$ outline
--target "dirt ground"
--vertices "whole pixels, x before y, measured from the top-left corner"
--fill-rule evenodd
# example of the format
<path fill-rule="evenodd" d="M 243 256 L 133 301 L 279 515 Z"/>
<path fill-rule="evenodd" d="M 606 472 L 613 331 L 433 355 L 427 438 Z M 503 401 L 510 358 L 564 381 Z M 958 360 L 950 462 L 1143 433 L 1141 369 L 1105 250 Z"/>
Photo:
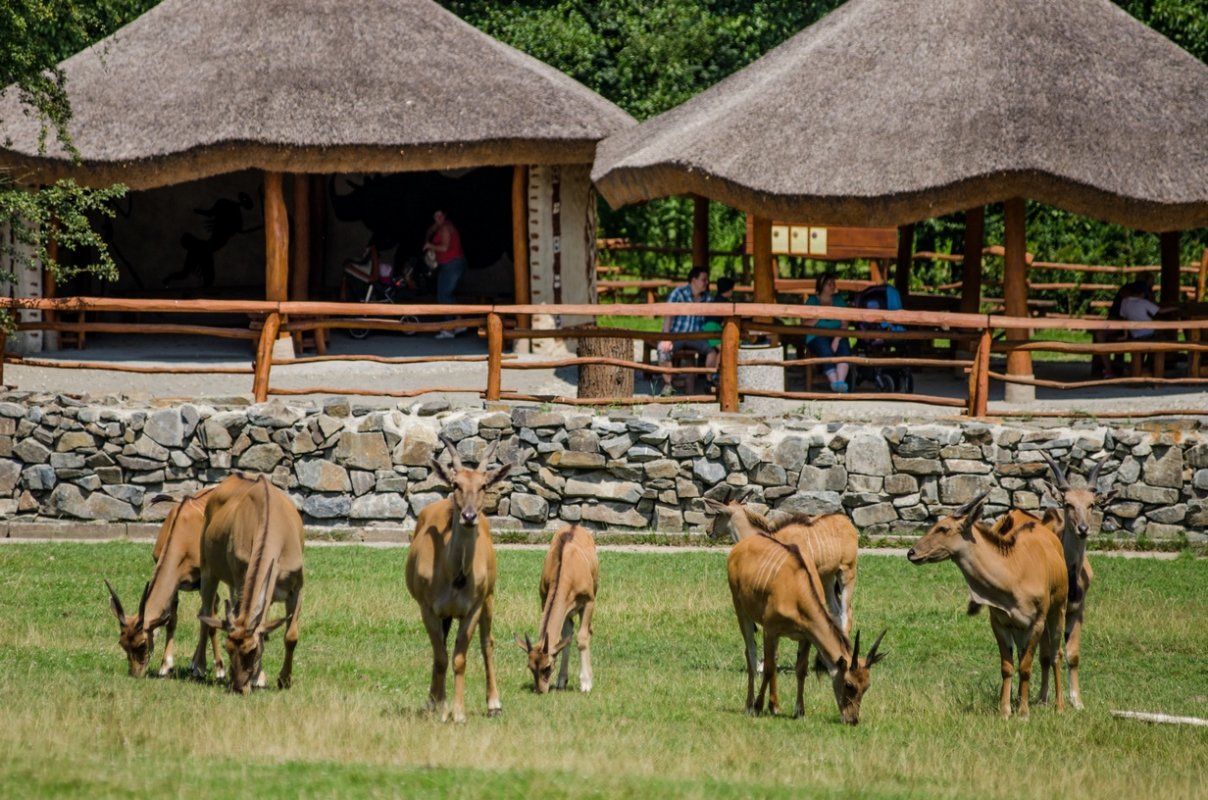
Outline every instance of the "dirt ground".
<path fill-rule="evenodd" d="M 123 396 L 138 402 L 172 399 L 193 401 L 224 400 L 252 401 L 251 348 L 246 342 L 175 336 L 129 336 L 90 334 L 86 348 L 61 350 L 37 356 L 64 365 L 58 368 L 5 363 L 4 382 L 9 388 L 93 396 Z M 478 392 L 486 386 L 486 362 L 391 365 L 364 361 L 302 363 L 272 368 L 271 388 L 314 389 L 306 398 L 345 395 L 368 407 L 390 407 L 443 398 L 456 406 L 482 406 Z M 1027 415 L 1047 411 L 1067 412 L 1072 416 L 1088 413 L 1130 411 L 1170 411 L 1174 416 L 1208 416 L 1208 386 L 1100 387 L 1065 390 L 1037 388 L 1035 403 L 1009 404 L 1003 400 L 1003 384 L 992 384 L 990 413 Z M 859 401 L 861 394 L 876 390 L 869 382 L 832 401 L 780 401 L 754 398 L 744 403 L 744 411 L 766 415 L 802 413 L 822 419 L 887 420 L 940 418 L 959 415 L 958 408 L 909 402 Z M 414 356 L 419 355 L 486 355 L 486 342 L 470 334 L 440 341 L 427 334 L 410 336 L 376 332 L 359 342 L 338 331 L 330 339 L 328 355 Z M 504 370 L 503 388 L 528 394 L 574 396 L 577 372 L 574 368 Z M 916 392 L 960 399 L 966 396 L 966 376 L 955 370 L 915 370 Z M 115 372 L 88 368 L 87 364 L 108 362 L 182 368 L 202 366 L 243 369 L 248 373 L 212 375 L 189 374 L 163 375 Z M 1039 377 L 1075 380 L 1088 377 L 1089 365 L 1082 361 L 1037 363 Z M 354 395 L 357 388 L 405 390 L 423 387 L 439 387 L 441 391 L 410 399 Z M 803 389 L 799 372 L 789 377 L 789 388 Z M 648 382 L 639 378 L 636 393 L 650 394 Z M 517 361 L 541 361 L 547 356 L 516 355 Z"/>

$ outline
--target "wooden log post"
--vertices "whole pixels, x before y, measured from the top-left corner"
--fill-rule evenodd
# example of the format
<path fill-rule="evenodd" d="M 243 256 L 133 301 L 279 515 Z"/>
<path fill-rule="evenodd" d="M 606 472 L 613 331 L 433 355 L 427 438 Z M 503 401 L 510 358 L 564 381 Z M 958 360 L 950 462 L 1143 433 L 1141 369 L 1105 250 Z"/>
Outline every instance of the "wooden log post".
<path fill-rule="evenodd" d="M 281 319 L 280 314 L 273 312 L 266 317 L 257 347 L 252 392 L 256 403 L 266 402 L 269 383 L 273 349 L 280 327 Z"/>
<path fill-rule="evenodd" d="M 738 364 L 738 352 L 741 335 L 740 325 L 737 318 L 728 318 L 723 322 L 720 349 L 718 384 L 718 396 L 721 412 L 734 413 L 739 410 Z"/>
<path fill-rule="evenodd" d="M 986 417 L 988 407 L 989 369 L 989 361 L 992 345 L 991 330 L 987 327 L 981 335 L 970 372 L 968 383 L 968 396 L 967 415 L 974 417 Z"/>
<path fill-rule="evenodd" d="M 531 304 L 531 268 L 529 259 L 527 226 L 528 222 L 527 195 L 528 169 L 522 165 L 516 165 L 513 169 L 511 200 L 513 255 L 514 300 L 517 305 Z M 531 316 L 521 315 L 516 318 L 517 327 L 531 328 Z"/>
<path fill-rule="evenodd" d="M 914 246 L 914 224 L 900 225 L 898 231 L 898 244 L 897 257 L 894 275 L 895 287 L 904 301 L 908 297 L 910 289 L 911 268 Z"/>
<path fill-rule="evenodd" d="M 754 303 L 776 303 L 776 274 L 771 247 L 771 219 L 756 216 L 753 221 L 753 236 L 752 249 L 754 266 Z"/>
<path fill-rule="evenodd" d="M 293 215 L 294 223 L 292 229 L 293 244 L 290 254 L 293 260 L 292 268 L 289 272 L 290 279 L 289 300 L 304 301 L 309 299 L 312 247 L 310 183 L 309 175 L 298 173 L 293 175 L 292 193 Z M 311 334 L 316 352 L 321 355 L 326 352 L 326 330 L 316 328 Z M 304 332 L 293 333 L 295 350 L 301 353 L 304 348 Z"/>
<path fill-rule="evenodd" d="M 1205 248 L 1202 255 L 1197 278 L 1197 289 L 1195 297 L 1196 302 L 1204 302 L 1204 297 L 1206 289 L 1206 283 L 1208 283 L 1208 248 Z"/>
<path fill-rule="evenodd" d="M 980 297 L 982 281 L 982 253 L 984 245 L 984 232 L 985 208 L 980 206 L 965 211 L 965 234 L 961 281 L 962 285 L 959 309 L 961 313 L 980 313 Z"/>
<path fill-rule="evenodd" d="M 608 364 L 579 364 L 578 395 L 579 399 L 614 398 L 631 398 L 634 394 L 634 368 Z M 585 336 L 578 338 L 576 351 L 579 358 L 607 358 L 632 362 L 634 358 L 634 347 L 632 339 L 624 336 L 608 337 Z"/>
<path fill-rule="evenodd" d="M 710 268 L 709 253 L 709 212 L 710 202 L 708 198 L 698 195 L 693 195 L 693 226 L 692 249 L 692 263 L 694 267 Z"/>
<path fill-rule="evenodd" d="M 503 335 L 503 321 L 499 314 L 492 312 L 487 315 L 486 338 L 488 350 L 486 400 L 491 401 L 496 401 L 500 399 L 503 349 L 504 340 Z"/>
<path fill-rule="evenodd" d="M 1024 198 L 1016 197 L 1005 201 L 1004 270 L 1003 284 L 1004 310 L 1007 316 L 1026 318 L 1029 313 L 1027 302 L 1028 285 L 1027 280 L 1026 223 L 1026 202 Z M 1031 354 L 1024 350 L 1014 350 L 1007 355 L 1007 372 L 1008 376 L 1033 377 Z M 1025 403 L 1035 401 L 1035 387 L 1030 385 L 1009 383 L 1005 386 L 1007 402 Z M 1007 339 L 1012 342 L 1030 339 L 1030 333 L 1027 329 L 1007 330 Z"/>
<path fill-rule="evenodd" d="M 264 208 L 266 268 L 265 279 L 267 300 L 277 302 L 288 302 L 289 274 L 289 225 L 284 196 L 284 174 L 279 172 L 266 172 L 264 176 L 265 195 L 263 201 Z M 281 336 L 288 337 L 288 332 Z"/>

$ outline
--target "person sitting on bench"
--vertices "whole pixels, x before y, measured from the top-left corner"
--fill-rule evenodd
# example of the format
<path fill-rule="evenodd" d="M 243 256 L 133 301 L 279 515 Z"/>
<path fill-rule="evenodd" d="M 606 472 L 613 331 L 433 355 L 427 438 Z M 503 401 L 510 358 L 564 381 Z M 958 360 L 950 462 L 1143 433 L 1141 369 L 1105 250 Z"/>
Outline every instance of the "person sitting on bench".
<path fill-rule="evenodd" d="M 688 274 L 686 284 L 675 289 L 668 295 L 667 302 L 703 303 L 710 302 L 708 270 L 702 267 L 694 267 Z M 705 365 L 711 367 L 716 366 L 717 352 L 703 339 L 676 340 L 669 338 L 658 343 L 659 362 L 663 365 L 669 365 L 672 360 L 673 351 L 677 347 L 694 350 L 697 354 L 705 357 Z M 682 315 L 665 318 L 663 322 L 663 332 L 669 334 L 702 332 L 706 318 L 701 315 Z M 691 395 L 695 394 L 695 374 L 689 373 L 684 376 L 686 394 Z M 671 394 L 671 385 L 669 380 L 664 389 L 665 394 Z"/>

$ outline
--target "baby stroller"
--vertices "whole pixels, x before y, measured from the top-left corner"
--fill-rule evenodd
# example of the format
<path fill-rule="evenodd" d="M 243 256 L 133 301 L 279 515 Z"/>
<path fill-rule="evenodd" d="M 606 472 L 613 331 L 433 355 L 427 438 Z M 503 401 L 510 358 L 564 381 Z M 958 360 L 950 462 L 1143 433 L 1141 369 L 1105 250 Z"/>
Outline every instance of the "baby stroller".
<path fill-rule="evenodd" d="M 417 302 L 420 296 L 431 294 L 432 275 L 421 258 L 413 256 L 406 259 L 399 268 L 386 261 L 379 261 L 376 275 L 372 275 L 372 264 L 369 258 L 345 262 L 344 272 L 349 281 L 348 296 L 362 303 L 400 303 Z M 361 340 L 369 335 L 369 329 L 348 329 L 350 338 Z M 400 317 L 399 322 L 419 322 L 417 317 L 406 315 Z"/>
<path fill-rule="evenodd" d="M 852 385 L 869 382 L 875 385 L 880 391 L 912 393 L 914 388 L 912 372 L 910 366 L 858 366 L 856 370 L 856 377 Z M 896 288 L 887 284 L 881 284 L 867 287 L 854 298 L 854 307 L 868 309 L 902 310 L 901 295 Z M 910 342 L 888 339 L 857 339 L 856 354 L 871 358 L 883 358 L 893 355 L 907 357 L 910 353 Z M 898 332 L 906 331 L 904 326 L 884 322 L 880 323 L 858 323 L 857 327 L 862 330 L 882 330 Z"/>

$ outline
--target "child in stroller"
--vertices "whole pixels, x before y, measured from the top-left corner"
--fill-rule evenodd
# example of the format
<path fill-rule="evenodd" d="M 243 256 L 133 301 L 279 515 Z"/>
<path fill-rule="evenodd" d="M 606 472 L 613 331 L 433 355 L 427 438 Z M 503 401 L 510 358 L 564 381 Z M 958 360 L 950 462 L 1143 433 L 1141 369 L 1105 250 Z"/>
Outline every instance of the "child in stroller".
<path fill-rule="evenodd" d="M 913 376 L 909 366 L 859 366 L 857 372 L 856 385 L 866 381 L 873 383 L 879 390 L 889 392 L 913 392 Z M 854 303 L 856 308 L 898 310 L 903 308 L 900 294 L 896 288 L 886 283 L 867 287 L 856 296 Z M 858 340 L 856 349 L 859 354 L 872 358 L 908 354 L 909 342 L 888 339 L 862 339 Z M 877 323 L 860 323 L 856 326 L 862 330 L 883 330 L 897 332 L 906 331 L 903 326 L 887 322 Z"/>
<path fill-rule="evenodd" d="M 359 260 L 345 260 L 344 270 L 347 287 L 347 297 L 363 303 L 400 303 L 417 302 L 420 297 L 431 294 L 431 273 L 419 255 L 406 258 L 400 266 L 380 259 L 376 250 L 371 244 Z M 354 339 L 364 339 L 369 335 L 369 329 L 348 329 L 348 335 Z M 419 322 L 418 318 L 408 315 L 400 318 L 399 322 Z"/>

